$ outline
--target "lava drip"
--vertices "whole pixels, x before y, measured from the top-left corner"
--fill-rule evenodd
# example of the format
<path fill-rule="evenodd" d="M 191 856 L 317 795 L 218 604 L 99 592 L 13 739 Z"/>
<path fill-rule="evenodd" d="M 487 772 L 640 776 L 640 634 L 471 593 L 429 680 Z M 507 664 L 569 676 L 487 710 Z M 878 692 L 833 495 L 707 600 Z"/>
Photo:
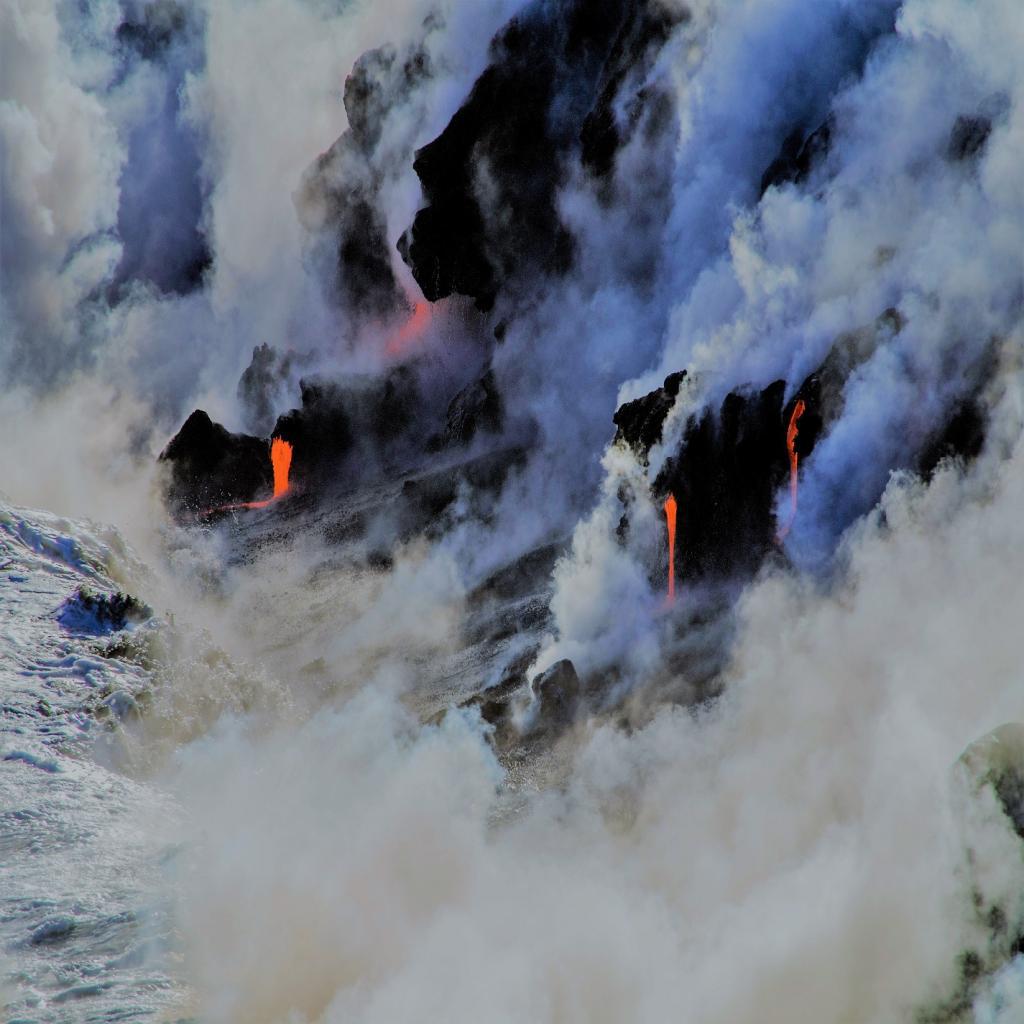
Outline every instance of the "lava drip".
<path fill-rule="evenodd" d="M 674 495 L 670 494 L 664 504 L 664 508 L 668 532 L 668 602 L 673 604 L 675 597 L 675 552 L 677 505 Z"/>
<path fill-rule="evenodd" d="M 271 444 L 270 455 L 273 473 L 273 492 L 271 497 L 260 501 L 230 504 L 207 510 L 202 515 L 208 516 L 216 513 L 246 509 L 258 509 L 266 507 L 286 494 L 289 489 L 289 478 L 293 452 L 292 444 L 280 438 L 274 437 Z"/>
<path fill-rule="evenodd" d="M 790 490 L 791 508 L 788 522 L 778 532 L 776 537 L 777 543 L 782 543 L 788 535 L 795 521 L 798 504 L 798 470 L 799 456 L 796 450 L 796 441 L 799 431 L 798 422 L 805 411 L 806 405 L 803 399 L 798 399 L 791 415 L 786 435 L 786 442 L 790 465 Z"/>

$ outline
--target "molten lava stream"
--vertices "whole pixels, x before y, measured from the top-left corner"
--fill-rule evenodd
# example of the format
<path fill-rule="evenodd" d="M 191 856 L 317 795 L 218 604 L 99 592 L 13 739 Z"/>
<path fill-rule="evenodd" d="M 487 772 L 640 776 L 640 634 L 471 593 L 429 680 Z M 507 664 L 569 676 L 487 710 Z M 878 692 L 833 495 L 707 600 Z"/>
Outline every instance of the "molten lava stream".
<path fill-rule="evenodd" d="M 664 508 L 668 532 L 668 592 L 667 599 L 669 604 L 673 603 L 675 598 L 675 551 L 677 508 L 677 501 L 670 493 L 664 504 Z"/>
<path fill-rule="evenodd" d="M 798 468 L 799 458 L 795 445 L 798 434 L 798 421 L 804 413 L 806 406 L 803 399 L 799 399 L 795 404 L 786 433 L 786 441 L 790 464 L 790 485 L 791 509 L 788 522 L 778 532 L 776 536 L 777 543 L 782 543 L 790 531 L 795 521 L 798 504 Z"/>
<path fill-rule="evenodd" d="M 258 509 L 266 507 L 286 494 L 289 489 L 289 477 L 293 451 L 292 444 L 280 438 L 273 438 L 271 445 L 270 455 L 273 473 L 273 493 L 271 497 L 260 501 L 230 504 L 207 510 L 202 514 L 207 517 L 213 513 L 246 509 Z"/>

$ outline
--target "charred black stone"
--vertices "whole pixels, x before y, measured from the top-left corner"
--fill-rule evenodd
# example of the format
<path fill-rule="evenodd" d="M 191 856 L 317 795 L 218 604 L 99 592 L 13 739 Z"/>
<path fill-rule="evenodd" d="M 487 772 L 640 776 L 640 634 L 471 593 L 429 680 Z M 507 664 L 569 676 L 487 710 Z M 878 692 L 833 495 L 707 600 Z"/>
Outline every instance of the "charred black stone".
<path fill-rule="evenodd" d="M 504 415 L 503 404 L 493 372 L 489 370 L 482 378 L 468 385 L 453 398 L 447 409 L 445 429 L 438 446 L 469 444 L 479 431 L 495 433 L 501 431 Z"/>
<path fill-rule="evenodd" d="M 567 659 L 562 659 L 534 678 L 532 685 L 533 691 L 540 703 L 537 728 L 563 727 L 571 722 L 575 716 L 579 707 L 581 692 L 581 684 L 573 663 Z"/>
<path fill-rule="evenodd" d="M 703 576 L 729 577 L 752 574 L 774 546 L 777 527 L 774 515 L 774 500 L 790 469 L 785 437 L 788 421 L 784 407 L 785 382 L 780 380 L 759 391 L 729 393 L 718 411 L 708 410 L 688 422 L 679 452 L 670 459 L 654 484 L 658 494 L 673 493 L 679 505 L 681 527 L 676 552 L 676 573 L 684 578 Z"/>
<path fill-rule="evenodd" d="M 224 504 L 249 501 L 266 495 L 273 485 L 268 441 L 257 437 L 231 433 L 222 426 L 213 422 L 205 411 L 195 410 L 158 458 L 170 466 L 165 495 L 169 505 L 177 512 L 198 512 Z"/>
<path fill-rule="evenodd" d="M 641 86 L 634 91 L 625 107 L 625 124 L 616 117 L 616 100 L 624 90 L 628 79 L 642 83 L 660 49 L 667 40 L 674 26 L 688 17 L 688 13 L 672 11 L 667 5 L 640 6 L 635 16 L 625 20 L 614 42 L 602 74 L 596 103 L 585 119 L 580 132 L 581 160 L 595 175 L 604 176 L 610 171 L 617 152 L 638 124 L 646 107 L 652 102 L 653 94 L 650 88 Z"/>
<path fill-rule="evenodd" d="M 559 4 L 535 0 L 491 42 L 491 62 L 442 134 L 418 152 L 414 164 L 427 201 L 399 246 L 425 296 L 432 302 L 456 292 L 474 298 L 481 309 L 491 308 L 499 285 L 528 271 L 559 275 L 569 266 L 573 255 L 571 238 L 559 219 L 555 203 L 566 157 L 577 150 L 588 114 L 597 110 L 585 134 L 594 166 L 607 165 L 612 142 L 611 97 L 624 76 L 630 54 L 665 34 L 649 0 L 609 0 L 599 3 L 574 0 Z"/>
<path fill-rule="evenodd" d="M 393 47 L 387 46 L 362 54 L 345 82 L 344 103 L 350 127 L 327 152 L 318 157 L 305 176 L 298 198 L 299 215 L 311 233 L 329 236 L 335 248 L 334 291 L 339 302 L 352 313 L 378 317 L 402 309 L 404 297 L 391 268 L 385 218 L 378 195 L 389 169 L 385 158 L 376 152 L 384 119 L 390 107 L 404 97 L 425 77 L 428 69 L 424 53 L 418 49 L 402 57 Z"/>
<path fill-rule="evenodd" d="M 686 376 L 686 371 L 679 371 L 666 377 L 663 387 L 635 400 L 623 404 L 614 414 L 613 421 L 617 428 L 616 440 L 622 440 L 639 452 L 645 455 L 653 446 L 661 441 L 663 424 L 675 401 L 682 383 Z"/>
<path fill-rule="evenodd" d="M 283 385 L 292 369 L 295 358 L 290 352 L 283 356 L 267 343 L 254 347 L 250 364 L 242 374 L 237 389 L 237 395 L 246 413 L 248 428 L 255 433 L 265 435 L 271 432 L 274 422 L 274 413 Z"/>
<path fill-rule="evenodd" d="M 764 195 L 769 188 L 787 183 L 801 183 L 807 178 L 814 167 L 827 153 L 831 144 L 834 127 L 833 121 L 831 117 L 806 136 L 803 128 L 797 128 L 785 139 L 780 153 L 767 169 L 762 177 L 760 185 L 760 195 Z"/>
<path fill-rule="evenodd" d="M 351 449 L 354 442 L 354 427 L 344 395 L 339 387 L 319 381 L 302 380 L 300 384 L 301 406 L 280 416 L 274 426 L 273 435 L 291 444 L 293 449 L 291 479 L 301 485 L 318 481 L 323 474 L 334 470 Z"/>
<path fill-rule="evenodd" d="M 948 147 L 948 157 L 956 161 L 967 160 L 977 155 L 984 148 L 992 129 L 992 122 L 987 116 L 975 116 L 959 115 L 951 131 Z"/>

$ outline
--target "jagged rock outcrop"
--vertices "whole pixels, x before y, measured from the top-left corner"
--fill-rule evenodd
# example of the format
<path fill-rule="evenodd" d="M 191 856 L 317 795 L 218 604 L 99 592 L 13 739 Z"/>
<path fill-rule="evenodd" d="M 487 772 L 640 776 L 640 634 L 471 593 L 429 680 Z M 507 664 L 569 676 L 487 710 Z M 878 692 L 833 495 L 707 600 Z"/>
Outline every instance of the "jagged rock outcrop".
<path fill-rule="evenodd" d="M 177 514 L 197 514 L 220 505 L 250 501 L 272 487 L 272 471 L 267 440 L 249 435 L 233 434 L 219 424 L 214 423 L 204 410 L 195 410 L 159 456 L 159 461 L 170 467 L 165 486 L 165 498 L 170 508 Z"/>
<path fill-rule="evenodd" d="M 411 150 L 394 152 L 380 147 L 384 121 L 392 108 L 400 106 L 429 72 L 425 53 L 419 48 L 401 54 L 391 45 L 368 51 L 359 58 L 345 82 L 343 99 L 349 127 L 307 170 L 295 202 L 304 226 L 332 250 L 331 294 L 352 316 L 383 317 L 405 309 L 405 298 L 392 270 L 381 191 L 387 176 L 397 173 L 403 160 L 412 159 Z"/>
<path fill-rule="evenodd" d="M 425 296 L 432 302 L 455 293 L 472 297 L 481 309 L 491 308 L 498 290 L 524 274 L 559 274 L 570 266 L 574 246 L 556 210 L 557 193 L 569 155 L 582 155 L 592 173 L 607 173 L 617 148 L 653 92 L 641 89 L 642 71 L 668 35 L 672 20 L 667 7 L 653 0 L 616 0 L 598 5 L 576 0 L 557 5 L 535 0 L 511 21 L 491 43 L 491 62 L 441 135 L 418 151 L 414 164 L 426 201 L 399 246 Z M 637 91 L 624 124 L 614 114 L 614 101 L 626 81 L 637 77 Z"/>
<path fill-rule="evenodd" d="M 772 187 L 788 183 L 799 184 L 806 180 L 814 168 L 824 159 L 830 148 L 834 131 L 834 122 L 831 117 L 808 134 L 803 128 L 797 128 L 784 140 L 780 153 L 763 174 L 760 185 L 760 196 Z"/>

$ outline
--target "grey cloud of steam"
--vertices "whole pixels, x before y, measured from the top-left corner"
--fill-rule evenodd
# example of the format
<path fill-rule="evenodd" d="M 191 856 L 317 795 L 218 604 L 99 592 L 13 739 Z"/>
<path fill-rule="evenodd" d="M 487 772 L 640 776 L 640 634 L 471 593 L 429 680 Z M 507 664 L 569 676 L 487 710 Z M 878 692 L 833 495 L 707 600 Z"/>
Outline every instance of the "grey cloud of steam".
<path fill-rule="evenodd" d="M 951 468 L 926 489 L 907 478 L 893 481 L 877 514 L 849 538 L 844 586 L 832 597 L 790 578 L 767 579 L 747 592 L 725 699 L 701 716 L 666 710 L 638 735 L 599 730 L 580 748 L 569 788 L 513 810 L 499 794 L 497 768 L 472 722 L 454 718 L 442 730 L 422 730 L 378 691 L 255 747 L 239 732 L 224 732 L 191 751 L 176 781 L 200 838 L 185 873 L 184 929 L 201 1004 L 211 1020 L 279 1021 L 296 1011 L 309 1021 L 497 1020 L 766 1022 L 802 1019 L 887 1021 L 952 995 L 958 953 L 986 941 L 972 904 L 972 884 L 1018 920 L 1021 861 L 1008 821 L 992 804 L 973 796 L 954 764 L 964 747 L 993 727 L 1023 714 L 1015 626 L 1023 541 L 1018 510 L 1024 495 L 1024 451 L 967 483 Z M 1020 998 L 996 1019 L 1013 1020 Z"/>
<path fill-rule="evenodd" d="M 205 1021 L 502 1020 L 887 1021 L 953 993 L 957 955 L 986 941 L 972 908 L 968 844 L 987 898 L 1021 923 L 1019 852 L 1000 812 L 965 791 L 954 761 L 969 742 L 1024 713 L 1018 676 L 1024 456 L 1019 447 L 1024 114 L 1019 7 L 1012 1 L 823 2 L 698 0 L 650 74 L 673 98 L 675 122 L 656 145 L 639 134 L 620 156 L 615 203 L 603 208 L 582 172 L 570 171 L 559 203 L 582 257 L 566 280 L 540 283 L 512 320 L 494 366 L 508 404 L 538 421 L 539 450 L 503 493 L 491 523 L 463 522 L 438 546 L 399 550 L 391 573 L 307 574 L 323 554 L 301 540 L 256 565 L 225 570 L 216 539 L 166 552 L 162 535 L 145 544 L 184 577 L 218 581 L 193 610 L 234 656 L 266 644 L 266 666 L 321 710 L 302 723 L 267 684 L 259 732 L 230 721 L 178 751 L 166 774 L 190 819 L 179 915 L 198 1007 Z M 109 42 L 119 5 L 99 3 L 74 12 L 55 3 L 0 0 L 0 152 L 4 161 L 0 363 L 36 390 L 4 393 L 0 480 L 13 498 L 141 526 L 151 519 L 152 455 L 191 403 L 236 427 L 235 385 L 256 343 L 313 351 L 322 367 L 366 366 L 325 295 L 294 201 L 306 168 L 345 128 L 340 90 L 353 61 L 370 46 L 418 41 L 434 4 L 212 0 L 189 7 L 202 27 L 170 70 L 132 64 Z M 638 501 L 627 546 L 615 538 L 621 482 L 643 496 L 691 412 L 740 384 L 803 379 L 841 333 L 869 325 L 893 305 L 907 326 L 880 344 L 848 387 L 844 414 L 802 470 L 799 519 L 787 544 L 796 565 L 815 568 L 839 546 L 831 577 L 764 576 L 742 596 L 722 700 L 696 713 L 663 709 L 635 734 L 592 728 L 578 742 L 564 789 L 539 795 L 509 789 L 476 721 L 451 715 L 443 727 L 422 729 L 407 710 L 419 666 L 456 645 L 467 585 L 535 544 L 572 535 L 572 550 L 555 571 L 553 634 L 537 666 L 568 655 L 582 672 L 618 665 L 632 684 L 662 670 L 670 631 L 647 573 L 662 553 L 660 509 Z M 203 196 L 200 224 L 213 258 L 203 289 L 179 296 L 139 285 L 112 309 L 104 297 L 131 240 L 155 237 L 122 221 L 121 175 L 147 146 L 138 96 L 162 103 L 179 75 L 178 110 L 157 120 L 152 139 L 186 139 L 196 150 L 165 168 L 179 195 Z M 440 132 L 485 63 L 487 40 L 520 3 L 450 3 L 424 41 L 436 74 L 386 120 L 384 207 L 392 246 L 419 204 L 419 185 L 401 156 Z M 969 386 L 981 355 L 994 355 L 988 451 L 967 475 L 949 466 L 927 486 L 890 471 Z M 695 375 L 648 470 L 609 442 L 613 407 L 685 367 Z M 838 126 L 832 152 L 806 185 L 772 189 L 757 203 L 759 179 L 792 126 L 816 127 L 831 110 Z M 994 131 L 976 164 L 945 160 L 953 121 L 1000 97 Z M 1012 964 L 977 1006 L 977 1021 L 1007 1021 L 1024 1009 Z M 308 695 L 304 671 L 319 658 L 336 691 Z M 176 700 L 198 696 L 207 677 L 200 672 Z"/>
<path fill-rule="evenodd" d="M 901 330 L 885 335 L 846 385 L 844 412 L 801 470 L 799 517 L 786 543 L 789 556 L 803 568 L 822 568 L 844 530 L 873 505 L 891 469 L 909 466 L 915 451 L 942 426 L 956 402 L 978 390 L 989 362 L 1013 364 L 1020 344 L 1024 224 L 1017 161 L 1021 154 L 1022 82 L 1003 39 L 1021 36 L 1017 11 L 995 3 L 982 23 L 963 4 L 904 4 L 895 35 L 880 42 L 861 79 L 844 85 L 832 100 L 837 136 L 827 162 L 805 187 L 771 188 L 756 209 L 734 208 L 726 246 L 718 257 L 702 264 L 676 237 L 674 225 L 726 210 L 763 162 L 748 170 L 745 184 L 724 173 L 713 202 L 698 188 L 687 153 L 703 159 L 704 134 L 683 142 L 675 209 L 664 262 L 694 283 L 670 309 L 663 353 L 651 371 L 622 387 L 619 399 L 632 398 L 657 386 L 668 372 L 687 368 L 697 383 L 683 393 L 647 474 L 651 481 L 677 447 L 688 415 L 744 383 L 760 387 L 783 376 L 792 390 L 818 366 L 838 337 L 873 323 L 890 306 L 906 321 Z M 571 651 L 596 667 L 643 652 L 633 628 L 618 629 L 620 607 L 634 607 L 645 590 L 643 576 L 614 540 L 617 482 L 630 481 L 643 493 L 646 485 L 628 458 L 612 457 L 612 469 L 595 519 L 578 527 L 576 559 L 561 568 L 555 604 L 560 639 L 542 662 Z M 680 98 L 684 121 L 694 126 L 711 114 L 703 97 L 720 94 L 702 79 L 724 80 L 757 111 L 756 69 L 748 80 L 729 61 L 738 53 L 722 21 L 717 39 Z M 956 116 L 992 108 L 992 96 L 1001 97 L 991 136 L 975 165 L 946 158 Z M 790 5 L 765 4 L 763 22 L 773 39 L 776 25 L 767 12 L 797 15 Z M 815 8 L 825 26 L 850 12 L 845 5 Z M 725 74 L 715 63 L 716 46 L 727 54 Z M 807 43 L 816 46 L 820 25 L 810 24 Z M 744 15 L 734 12 L 737 31 L 749 28 Z M 796 110 L 775 122 L 781 126 L 797 116 Z M 604 586 L 586 586 L 597 572 Z M 745 46 L 764 42 L 746 33 Z M 691 208 L 690 192 L 702 201 Z"/>

